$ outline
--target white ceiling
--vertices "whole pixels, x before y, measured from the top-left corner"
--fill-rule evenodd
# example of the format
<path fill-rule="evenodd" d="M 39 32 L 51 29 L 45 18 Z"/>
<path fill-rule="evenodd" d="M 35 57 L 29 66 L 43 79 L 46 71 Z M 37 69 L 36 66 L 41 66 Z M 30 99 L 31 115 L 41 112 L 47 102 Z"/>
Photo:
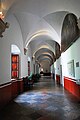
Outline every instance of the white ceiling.
<path fill-rule="evenodd" d="M 80 14 L 80 0 L 1 0 L 2 4 L 3 11 L 5 14 L 6 17 L 8 13 L 9 14 L 13 14 L 16 18 L 19 23 L 21 29 L 23 40 L 25 46 L 23 47 L 28 47 L 28 44 L 31 47 L 32 51 L 32 57 L 38 50 L 40 53 L 40 49 L 45 48 L 47 48 L 51 50 L 54 54 L 55 56 L 55 40 L 60 46 L 61 42 L 61 31 L 64 18 L 68 12 L 73 13 L 79 18 Z M 44 53 L 44 51 L 39 54 L 42 54 Z M 51 54 L 49 51 L 48 54 Z M 42 55 L 42 59 L 43 59 L 43 55 Z M 41 57 L 40 58 L 41 60 Z"/>

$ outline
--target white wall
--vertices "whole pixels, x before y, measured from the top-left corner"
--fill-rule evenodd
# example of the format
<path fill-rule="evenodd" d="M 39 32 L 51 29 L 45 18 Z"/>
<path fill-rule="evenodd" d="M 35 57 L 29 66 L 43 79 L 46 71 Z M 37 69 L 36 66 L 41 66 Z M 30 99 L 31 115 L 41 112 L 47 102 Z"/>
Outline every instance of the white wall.
<path fill-rule="evenodd" d="M 71 78 L 78 79 L 80 79 L 80 57 L 79 53 L 80 49 L 80 37 L 73 45 L 64 52 L 61 54 L 61 58 L 60 58 L 57 60 L 56 61 L 54 64 L 55 68 L 55 73 L 59 75 L 61 75 L 60 66 L 61 64 L 62 66 L 62 81 L 61 82 L 63 85 L 64 87 L 64 76 Z M 75 76 L 74 77 L 70 75 L 68 65 L 69 62 L 71 61 L 74 60 L 74 68 Z M 76 62 L 79 62 L 79 67 L 76 67 Z"/>
<path fill-rule="evenodd" d="M 33 64 L 32 57 L 31 50 L 30 46 L 28 46 L 27 55 L 28 58 L 29 56 L 30 66 L 30 73 L 33 73 Z"/>
<path fill-rule="evenodd" d="M 56 60 L 55 64 L 54 62 L 55 70 L 55 74 L 61 75 L 60 66 L 61 64 L 62 66 L 62 81 L 61 82 L 64 86 L 64 76 L 71 78 L 78 79 L 80 79 L 80 57 L 79 53 L 80 49 L 80 38 L 78 38 L 78 40 L 69 48 L 64 52 L 62 53 L 60 58 Z M 74 60 L 74 68 L 75 76 L 74 77 L 70 75 L 68 65 L 69 62 L 71 61 Z M 79 62 L 79 67 L 76 67 L 76 63 Z"/>
<path fill-rule="evenodd" d="M 46 60 L 45 60 L 41 62 L 41 67 L 43 68 L 43 72 L 46 73 L 47 72 L 51 72 L 50 69 L 50 62 Z"/>
<path fill-rule="evenodd" d="M 53 73 L 53 65 L 51 65 L 51 73 Z"/>
<path fill-rule="evenodd" d="M 24 55 L 24 51 L 23 47 L 24 49 L 23 45 L 23 41 L 21 32 L 20 27 L 16 19 L 13 15 L 9 15 L 6 20 L 6 21 L 10 23 L 10 25 L 8 29 L 7 28 L 3 34 L 4 37 L 2 38 L 0 38 L 0 84 L 1 84 L 11 81 L 11 45 L 13 44 L 17 45 L 21 52 L 21 56 L 20 60 L 21 58 L 20 62 L 21 66 L 20 77 L 26 76 L 27 72 L 26 67 L 27 69 L 26 56 Z"/>
<path fill-rule="evenodd" d="M 75 76 L 74 78 L 76 79 L 80 79 L 80 57 L 79 53 L 80 49 L 80 37 L 68 50 L 63 53 L 62 52 L 61 58 L 62 66 L 63 76 L 71 77 L 69 74 L 68 67 L 67 68 L 67 63 L 69 63 L 69 61 L 74 60 L 74 64 Z M 79 67 L 76 67 L 76 62 L 79 62 Z M 72 78 L 73 78 L 74 77 L 72 77 Z"/>
<path fill-rule="evenodd" d="M 33 52 L 30 46 L 30 45 L 28 46 L 27 57 L 29 57 L 30 59 L 29 61 L 30 61 L 30 73 L 35 73 L 35 74 L 39 72 L 39 68 L 36 62 L 35 62 L 35 59 L 32 60 L 32 57 L 33 57 L 32 52 Z M 34 68 L 34 64 L 35 64 L 35 68 Z M 35 69 L 35 70 L 34 70 Z"/>
<path fill-rule="evenodd" d="M 59 60 L 58 58 L 54 64 L 55 71 L 55 75 L 56 74 L 60 75 L 60 68 L 61 62 L 61 58 L 59 58 Z"/>

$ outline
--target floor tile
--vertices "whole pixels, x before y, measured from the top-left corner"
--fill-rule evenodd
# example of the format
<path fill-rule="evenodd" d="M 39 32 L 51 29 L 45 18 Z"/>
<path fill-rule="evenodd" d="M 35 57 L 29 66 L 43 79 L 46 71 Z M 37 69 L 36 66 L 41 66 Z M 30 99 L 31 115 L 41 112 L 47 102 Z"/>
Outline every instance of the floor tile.
<path fill-rule="evenodd" d="M 56 85 L 54 80 L 53 80 L 49 77 L 42 77 L 39 82 L 34 84 L 33 88 L 30 90 L 26 91 L 23 93 L 19 95 L 12 101 L 1 111 L 0 116 L 0 120 L 80 120 L 80 100 L 79 100 L 74 96 L 63 88 L 62 86 L 58 85 Z"/>

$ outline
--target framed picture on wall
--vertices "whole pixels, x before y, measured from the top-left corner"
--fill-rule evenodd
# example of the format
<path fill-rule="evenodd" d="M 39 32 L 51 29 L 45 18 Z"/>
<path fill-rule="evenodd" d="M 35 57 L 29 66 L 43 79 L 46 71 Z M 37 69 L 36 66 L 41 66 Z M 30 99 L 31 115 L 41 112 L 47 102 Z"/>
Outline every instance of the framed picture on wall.
<path fill-rule="evenodd" d="M 68 71 L 68 75 L 71 77 L 75 77 L 75 73 L 74 64 L 74 60 L 72 60 L 68 62 L 67 65 Z"/>

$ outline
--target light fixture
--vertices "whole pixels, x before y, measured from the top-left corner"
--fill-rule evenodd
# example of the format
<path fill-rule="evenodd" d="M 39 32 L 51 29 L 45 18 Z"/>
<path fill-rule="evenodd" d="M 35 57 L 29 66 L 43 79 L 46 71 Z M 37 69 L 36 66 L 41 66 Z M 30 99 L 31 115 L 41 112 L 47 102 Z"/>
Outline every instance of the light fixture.
<path fill-rule="evenodd" d="M 4 15 L 2 11 L 3 11 L 1 1 L 0 2 L 0 37 L 3 37 L 2 33 L 4 32 L 7 27 L 8 29 L 10 24 L 8 22 L 4 22 L 3 19 L 4 19 Z"/>
<path fill-rule="evenodd" d="M 0 11 L 0 18 L 3 19 L 4 19 L 4 13 L 3 15 L 2 11 Z"/>
<path fill-rule="evenodd" d="M 2 33 L 4 32 L 6 28 L 9 28 L 9 23 L 8 22 L 4 22 L 0 17 L 0 37 L 3 37 Z"/>
<path fill-rule="evenodd" d="M 0 0 L 0 18 L 3 19 L 4 19 L 4 15 L 2 11 L 2 4 Z"/>

